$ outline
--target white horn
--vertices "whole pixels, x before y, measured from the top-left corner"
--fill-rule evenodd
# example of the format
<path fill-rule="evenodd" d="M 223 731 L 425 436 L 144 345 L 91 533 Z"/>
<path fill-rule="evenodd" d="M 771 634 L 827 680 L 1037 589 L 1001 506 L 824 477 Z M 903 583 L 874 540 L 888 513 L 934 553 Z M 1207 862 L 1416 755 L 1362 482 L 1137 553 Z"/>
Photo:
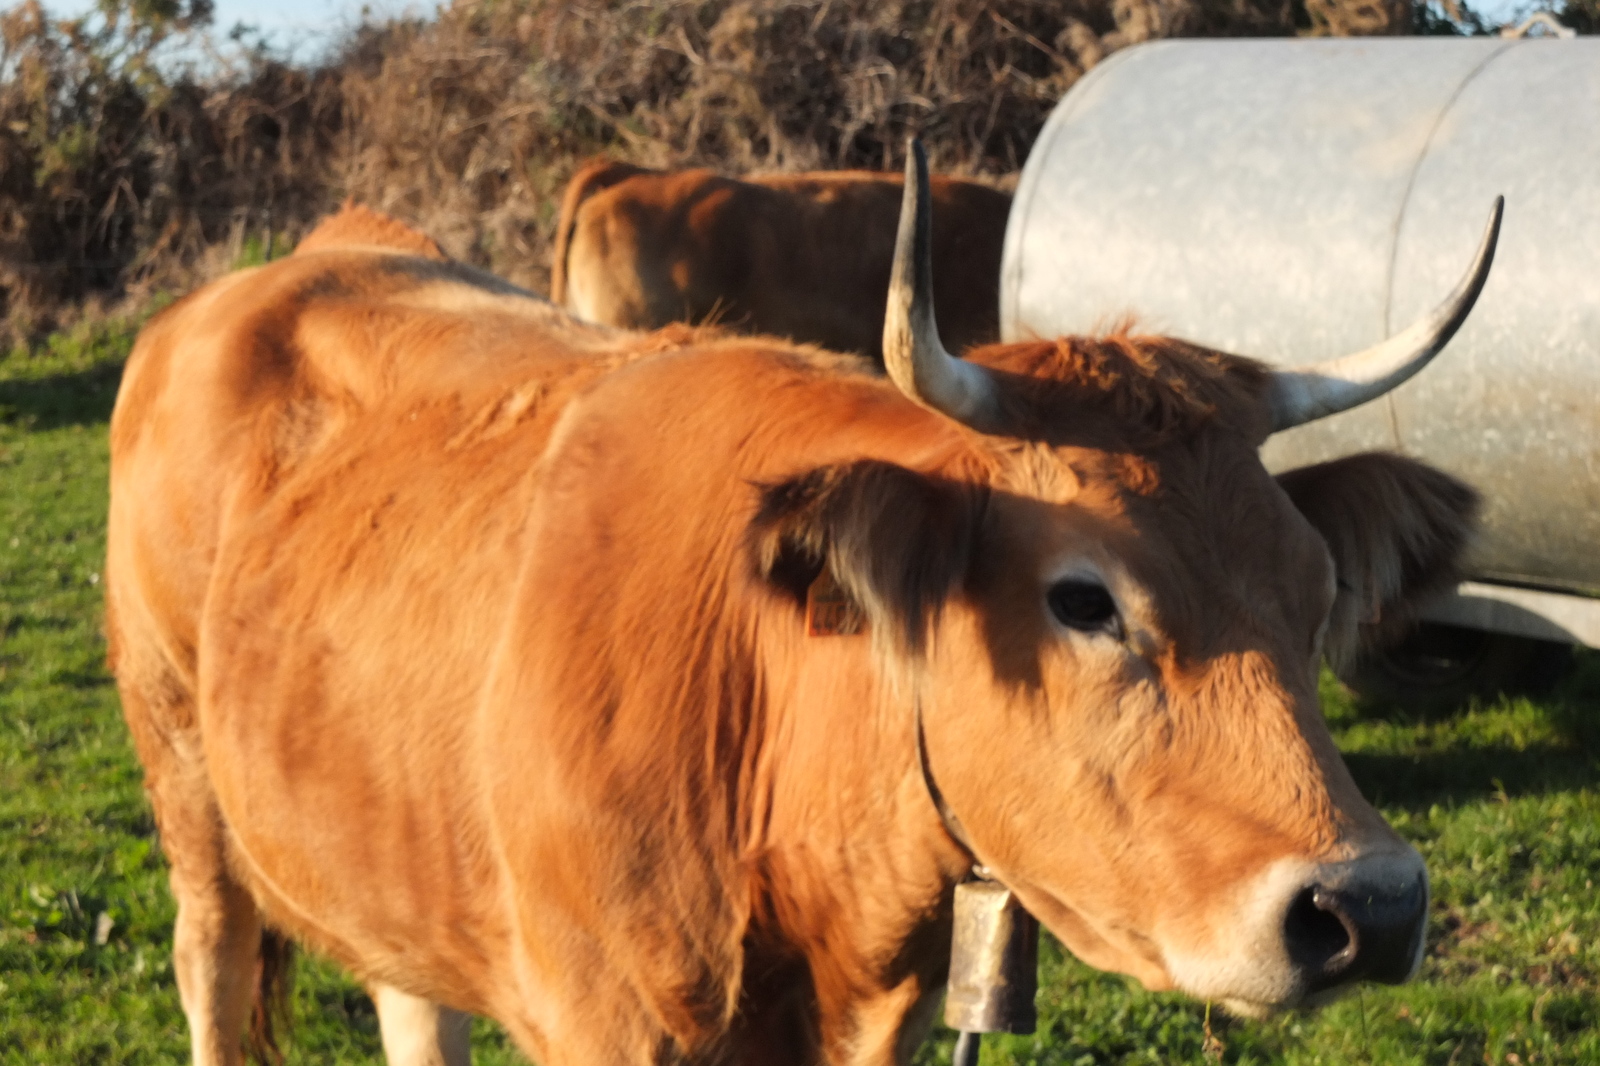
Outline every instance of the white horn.
<path fill-rule="evenodd" d="M 952 356 L 943 346 L 935 323 L 932 287 L 932 210 L 926 157 L 920 141 L 913 139 L 909 146 L 901 213 L 888 295 L 882 347 L 886 371 L 898 388 L 912 400 L 981 431 L 996 429 L 998 414 L 994 382 L 983 368 Z"/>
<path fill-rule="evenodd" d="M 1270 395 L 1274 433 L 1355 407 L 1378 397 L 1413 376 L 1441 350 L 1463 323 L 1485 283 L 1493 259 L 1505 200 L 1497 196 L 1475 261 L 1460 285 L 1433 312 L 1404 331 L 1364 351 L 1306 368 L 1274 372 Z"/>

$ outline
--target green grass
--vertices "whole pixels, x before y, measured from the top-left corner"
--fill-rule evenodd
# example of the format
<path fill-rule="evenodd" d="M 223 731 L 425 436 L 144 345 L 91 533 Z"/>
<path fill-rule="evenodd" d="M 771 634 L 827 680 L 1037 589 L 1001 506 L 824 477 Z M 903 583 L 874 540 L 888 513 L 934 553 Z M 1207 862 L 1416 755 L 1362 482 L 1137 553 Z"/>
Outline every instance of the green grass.
<path fill-rule="evenodd" d="M 104 662 L 99 589 L 107 473 L 106 422 L 130 338 L 128 329 L 100 325 L 0 359 L 0 1064 L 154 1063 L 187 1060 L 187 1041 L 169 959 L 172 906 L 150 814 Z M 1584 655 L 1574 676 L 1551 700 L 1506 700 L 1447 717 L 1360 708 L 1329 681 L 1324 692 L 1329 719 L 1362 787 L 1427 858 L 1434 881 L 1431 948 L 1420 980 L 1402 988 L 1369 988 L 1319 1013 L 1249 1023 L 1212 1015 L 1223 1062 L 1302 1064 L 1600 1064 L 1600 787 L 1600 656 Z M 1206 1063 L 1204 1006 L 1177 996 L 1150 994 L 1070 960 L 1048 937 L 1042 951 L 1039 1033 L 987 1039 L 983 1061 L 997 1064 Z M 295 984 L 292 1063 L 380 1063 L 374 1011 L 358 987 L 329 965 L 302 959 Z M 492 1025 L 480 1022 L 474 1038 L 480 1063 L 521 1062 Z M 926 1065 L 949 1061 L 949 1033 L 920 1056 Z"/>

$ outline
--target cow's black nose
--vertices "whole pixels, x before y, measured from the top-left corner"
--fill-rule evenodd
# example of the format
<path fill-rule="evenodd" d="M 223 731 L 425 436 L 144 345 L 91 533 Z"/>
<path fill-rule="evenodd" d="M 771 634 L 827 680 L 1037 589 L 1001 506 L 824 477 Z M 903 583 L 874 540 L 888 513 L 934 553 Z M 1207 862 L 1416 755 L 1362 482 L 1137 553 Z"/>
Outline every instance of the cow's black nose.
<path fill-rule="evenodd" d="M 1381 888 L 1356 882 L 1336 888 L 1316 885 L 1303 889 L 1292 902 L 1285 919 L 1285 935 L 1291 958 L 1306 972 L 1308 994 L 1363 980 L 1397 985 L 1410 977 L 1426 918 L 1426 892 L 1422 880 L 1411 880 L 1408 885 Z"/>

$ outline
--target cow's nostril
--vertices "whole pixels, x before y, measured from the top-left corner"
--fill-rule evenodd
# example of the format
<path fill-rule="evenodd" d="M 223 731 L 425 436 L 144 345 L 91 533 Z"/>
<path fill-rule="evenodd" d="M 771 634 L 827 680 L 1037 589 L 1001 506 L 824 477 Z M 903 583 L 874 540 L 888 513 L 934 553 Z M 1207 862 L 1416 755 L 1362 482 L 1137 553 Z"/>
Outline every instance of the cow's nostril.
<path fill-rule="evenodd" d="M 1291 959 L 1303 970 L 1308 994 L 1362 980 L 1394 984 L 1406 980 L 1415 966 L 1426 916 L 1426 880 L 1409 878 L 1399 884 L 1350 879 L 1337 888 L 1318 884 L 1301 890 L 1292 901 L 1285 918 L 1286 943 Z"/>
<path fill-rule="evenodd" d="M 1285 938 L 1291 959 L 1309 975 L 1309 991 L 1317 991 L 1339 983 L 1340 977 L 1356 954 L 1357 945 L 1345 918 L 1320 895 L 1319 889 L 1308 887 L 1296 895 L 1285 917 Z"/>

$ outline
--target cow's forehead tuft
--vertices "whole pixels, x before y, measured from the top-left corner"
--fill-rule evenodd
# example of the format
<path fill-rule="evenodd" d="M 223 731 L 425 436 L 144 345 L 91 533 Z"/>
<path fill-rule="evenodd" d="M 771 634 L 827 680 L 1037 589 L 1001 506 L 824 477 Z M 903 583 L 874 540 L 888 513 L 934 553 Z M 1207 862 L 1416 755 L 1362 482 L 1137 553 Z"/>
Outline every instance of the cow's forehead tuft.
<path fill-rule="evenodd" d="M 1103 431 L 1109 426 L 1122 436 L 1126 450 L 1141 451 L 1189 436 L 1208 426 L 1223 426 L 1248 437 L 1264 439 L 1269 427 L 1264 400 L 1271 371 L 1256 361 L 1172 339 L 1122 331 L 1099 337 L 1072 337 L 989 346 L 969 352 L 969 358 L 1003 372 L 1006 412 L 1019 435 L 1066 442 L 1074 421 L 1093 416 Z"/>
<path fill-rule="evenodd" d="M 1066 504 L 1080 498 L 1086 484 L 1112 482 L 1121 490 L 1139 496 L 1155 496 L 1161 487 L 1161 466 L 1157 457 L 1132 451 L 1108 451 L 1074 447 L 1062 448 L 1035 441 L 1004 438 L 993 443 L 995 473 L 991 481 L 999 489 L 1047 503 Z"/>

